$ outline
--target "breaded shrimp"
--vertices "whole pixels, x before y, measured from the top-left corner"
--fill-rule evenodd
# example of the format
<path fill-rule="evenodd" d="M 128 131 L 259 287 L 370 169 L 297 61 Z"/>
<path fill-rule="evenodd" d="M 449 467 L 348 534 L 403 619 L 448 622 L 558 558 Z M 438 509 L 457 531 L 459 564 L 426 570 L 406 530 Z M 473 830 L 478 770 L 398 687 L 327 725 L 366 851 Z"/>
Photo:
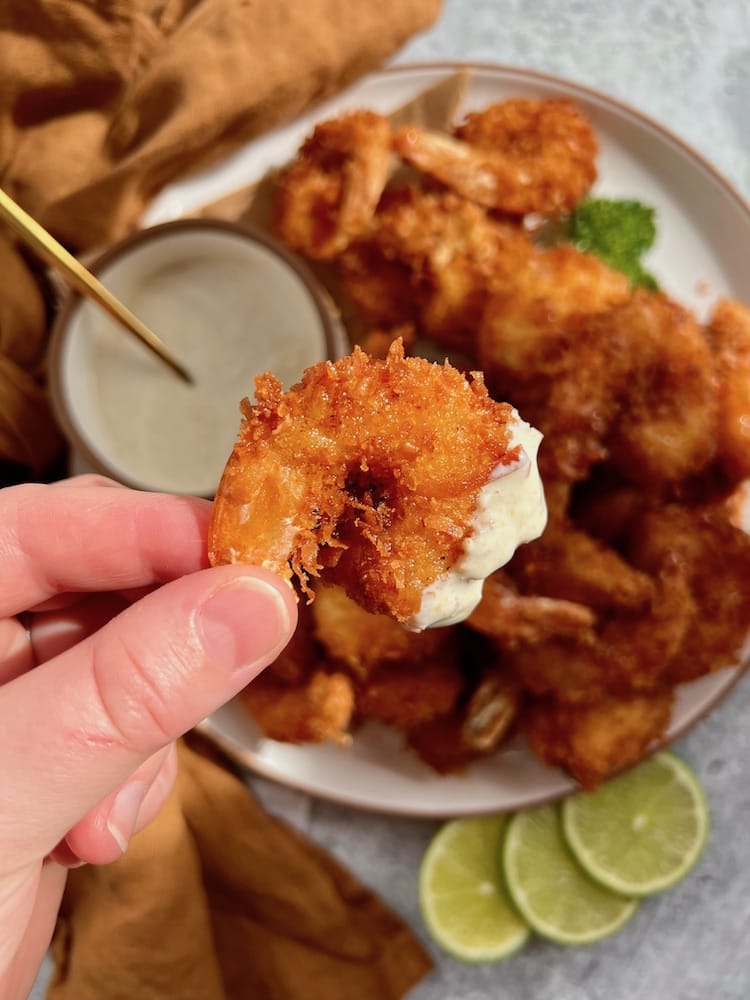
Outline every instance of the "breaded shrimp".
<path fill-rule="evenodd" d="M 452 658 L 443 657 L 419 662 L 406 662 L 385 664 L 371 672 L 366 679 L 356 685 L 355 701 L 357 713 L 364 718 L 375 719 L 405 731 L 451 712 L 466 686 L 466 678 Z"/>
<path fill-rule="evenodd" d="M 468 115 L 456 131 L 456 138 L 412 126 L 399 129 L 394 136 L 394 148 L 406 162 L 467 198 L 485 207 L 512 214 L 540 213 L 546 215 L 562 214 L 571 210 L 589 190 L 596 178 L 597 145 L 593 129 L 576 105 L 567 100 L 512 99 Z"/>
<path fill-rule="evenodd" d="M 609 693 L 626 694 L 656 689 L 665 685 L 671 662 L 682 648 L 696 610 L 684 568 L 665 559 L 653 576 L 651 595 L 644 607 L 619 610 L 599 618 L 594 629 L 566 635 L 551 635 L 547 640 L 531 643 L 519 643 L 507 651 L 506 661 L 516 673 L 524 687 L 540 695 L 550 695 L 564 703 L 589 703 Z"/>
<path fill-rule="evenodd" d="M 517 259 L 517 266 L 504 281 L 494 278 L 477 337 L 477 354 L 491 391 L 502 398 L 510 394 L 515 403 L 543 426 L 546 440 L 540 457 L 545 480 L 579 481 L 586 476 L 594 464 L 606 457 L 605 436 L 618 411 L 618 401 L 631 355 L 622 340 L 602 332 L 592 318 L 606 316 L 609 309 L 626 302 L 629 296 L 628 280 L 593 257 L 567 245 L 547 250 L 538 250 Z"/>
<path fill-rule="evenodd" d="M 665 690 L 644 695 L 633 695 L 619 698 L 608 696 L 590 705 L 563 705 L 549 699 L 538 699 L 529 703 L 523 721 L 523 726 L 533 751 L 550 765 L 563 767 L 585 787 L 593 788 L 609 776 L 639 761 L 648 747 L 662 736 L 669 723 L 672 700 L 672 691 Z"/>
<path fill-rule="evenodd" d="M 665 564 L 678 567 L 687 578 L 692 605 L 682 642 L 666 666 L 666 675 L 672 683 L 678 683 L 739 662 L 750 631 L 750 536 L 731 522 L 731 509 L 721 504 L 692 508 L 670 504 L 644 513 L 632 526 L 630 554 L 634 562 L 648 571 Z"/>
<path fill-rule="evenodd" d="M 414 321 L 422 333 L 446 345 L 467 351 L 473 350 L 475 335 L 493 281 L 507 280 L 533 248 L 521 229 L 491 220 L 479 207 L 451 193 L 424 193 L 415 187 L 404 187 L 388 193 L 378 211 L 369 237 L 352 246 L 339 260 L 343 287 L 371 324 Z"/>
<path fill-rule="evenodd" d="M 246 708 L 267 738 L 285 742 L 299 743 L 331 741 L 342 744 L 350 743 L 349 729 L 354 709 L 354 688 L 352 679 L 341 673 L 329 673 L 318 669 L 303 683 L 291 685 L 282 682 L 264 672 L 242 691 L 240 697 Z"/>
<path fill-rule="evenodd" d="M 479 603 L 482 579 L 509 558 L 517 545 L 539 535 L 546 520 L 543 493 L 533 460 L 539 437 L 508 405 L 491 400 L 480 375 L 467 378 L 449 365 L 435 365 L 421 358 L 404 358 L 402 344 L 395 342 L 385 361 L 370 358 L 358 349 L 340 361 L 314 364 L 287 393 L 270 373 L 256 379 L 256 405 L 244 400 L 240 435 L 223 474 L 215 502 L 208 551 L 213 564 L 241 561 L 264 565 L 288 579 L 294 575 L 309 594 L 309 578 L 324 575 L 327 582 L 339 584 L 368 611 L 387 614 L 415 629 L 461 620 Z M 492 520 L 484 513 L 489 502 L 507 503 L 509 507 Z"/>
<path fill-rule="evenodd" d="M 719 421 L 719 409 L 714 362 L 703 331 L 690 313 L 663 294 L 640 290 L 634 293 L 630 301 L 609 313 L 605 336 L 629 338 L 632 360 L 626 386 L 622 395 L 622 418 L 612 427 L 608 442 L 610 462 L 630 481 L 650 487 L 677 482 L 704 469 L 715 455 Z"/>
<path fill-rule="evenodd" d="M 498 570 L 485 581 L 481 602 L 467 619 L 468 626 L 497 643 L 502 648 L 513 648 L 520 644 L 532 645 L 555 636 L 591 636 L 596 617 L 592 609 L 581 603 L 535 595 L 520 595 L 512 579 L 503 570 Z"/>
<path fill-rule="evenodd" d="M 513 269 L 507 269 L 507 280 L 494 276 L 476 347 L 482 369 L 491 376 L 497 368 L 497 376 L 509 381 L 546 373 L 555 375 L 561 349 L 569 350 L 567 321 L 601 313 L 629 298 L 629 283 L 624 275 L 608 267 L 591 254 L 583 253 L 568 244 L 548 249 L 535 249 L 524 255 L 518 255 Z"/>
<path fill-rule="evenodd" d="M 387 119 L 371 111 L 359 110 L 319 124 L 303 144 L 295 161 L 279 174 L 275 188 L 271 228 L 289 247 L 313 259 L 326 260 L 333 258 L 368 226 L 387 181 L 391 157 L 391 130 Z"/>
<path fill-rule="evenodd" d="M 512 574 L 521 592 L 528 595 L 540 595 L 589 607 L 597 611 L 617 611 L 632 613 L 645 608 L 654 595 L 654 585 L 651 578 L 631 565 L 615 550 L 606 546 L 583 531 L 571 527 L 549 526 L 541 538 L 519 550 L 512 563 Z"/>
<path fill-rule="evenodd" d="M 715 358 L 718 386 L 719 411 L 718 418 L 718 458 L 725 471 L 735 483 L 750 477 L 750 308 L 736 301 L 725 299 L 717 304 L 707 325 L 707 337 Z"/>
<path fill-rule="evenodd" d="M 337 260 L 340 282 L 344 293 L 354 305 L 365 325 L 386 328 L 407 324 L 412 328 L 418 322 L 420 303 L 419 278 L 406 263 L 392 257 L 379 245 L 377 237 L 379 223 L 376 216 L 372 235 L 354 240 Z"/>
<path fill-rule="evenodd" d="M 583 481 L 597 463 L 608 460 L 627 481 L 654 490 L 680 481 L 703 470 L 713 460 L 718 424 L 717 381 L 711 352 L 701 328 L 689 312 L 663 294 L 641 290 L 603 310 L 564 314 L 551 325 L 528 323 L 528 340 L 537 347 L 536 359 L 522 347 L 514 356 L 512 336 L 508 363 L 503 352 L 503 316 L 493 316 L 494 299 L 490 303 L 479 338 L 480 362 L 492 391 L 507 396 L 515 375 L 512 400 L 544 432 L 546 441 L 540 460 L 544 477 L 574 481 Z M 524 339 L 519 332 L 514 341 L 523 346 Z M 543 317 L 547 308 L 544 302 L 539 312 Z"/>
<path fill-rule="evenodd" d="M 454 631 L 432 629 L 419 632 L 408 631 L 387 615 L 373 615 L 363 609 L 339 587 L 316 586 L 315 600 L 310 609 L 314 625 L 314 635 L 330 661 L 347 669 L 360 681 L 364 681 L 376 668 L 393 664 L 425 662 L 448 658 L 455 659 L 457 654 L 457 638 Z"/>

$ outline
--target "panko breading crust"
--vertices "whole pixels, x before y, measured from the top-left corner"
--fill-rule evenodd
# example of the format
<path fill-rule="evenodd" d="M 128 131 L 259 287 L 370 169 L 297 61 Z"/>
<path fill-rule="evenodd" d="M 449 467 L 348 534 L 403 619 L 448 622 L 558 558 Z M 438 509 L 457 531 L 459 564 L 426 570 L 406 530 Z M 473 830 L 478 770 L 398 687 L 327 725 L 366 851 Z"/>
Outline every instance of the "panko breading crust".
<path fill-rule="evenodd" d="M 401 342 L 394 343 L 385 361 L 371 358 L 359 349 L 341 360 L 313 365 L 287 393 L 270 373 L 256 379 L 256 403 L 242 402 L 242 429 L 219 486 L 209 538 L 211 563 L 245 562 L 263 565 L 290 580 L 294 575 L 309 594 L 308 578 L 324 575 L 328 583 L 338 583 L 367 610 L 405 621 L 419 610 L 424 589 L 451 569 L 461 554 L 476 509 L 478 494 L 498 466 L 516 462 L 519 448 L 510 446 L 511 406 L 490 399 L 480 375 L 466 377 L 448 364 L 437 365 L 420 358 L 405 358 Z"/>

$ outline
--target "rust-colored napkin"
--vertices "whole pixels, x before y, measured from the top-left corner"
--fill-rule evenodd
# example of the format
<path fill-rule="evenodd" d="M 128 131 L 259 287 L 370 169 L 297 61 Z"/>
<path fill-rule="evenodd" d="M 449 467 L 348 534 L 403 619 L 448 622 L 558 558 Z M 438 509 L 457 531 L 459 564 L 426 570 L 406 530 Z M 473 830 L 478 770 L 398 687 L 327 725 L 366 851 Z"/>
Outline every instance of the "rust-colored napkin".
<path fill-rule="evenodd" d="M 386 6 L 376 0 L 97 0 L 8 0 L 0 7 L 0 173 L 4 187 L 44 224 L 76 250 L 98 245 L 123 235 L 135 222 L 150 197 L 168 181 L 220 157 L 239 144 L 322 99 L 385 60 L 415 32 L 428 26 L 439 13 L 440 0 L 403 0 Z"/>
<path fill-rule="evenodd" d="M 71 873 L 53 949 L 57 969 L 48 993 L 49 1000 L 322 1000 L 397 1000 L 430 970 L 431 964 L 421 945 L 396 915 L 321 848 L 265 812 L 241 781 L 202 755 L 184 746 L 180 748 L 180 772 L 174 793 L 156 821 L 134 838 L 125 856 L 110 866 L 82 868 Z"/>
<path fill-rule="evenodd" d="M 411 35 L 427 27 L 440 12 L 440 0 L 405 0 L 385 5 L 377 0 L 54 0 L 4 0 L 0 5 L 0 185 L 75 252 L 100 247 L 132 230 L 148 201 L 168 182 L 211 163 L 244 142 L 342 88 L 392 55 Z M 13 291 L 15 273 L 27 289 L 34 283 L 22 259 L 7 263 L 16 251 L 0 231 L 0 462 L 19 463 L 39 475 L 58 451 L 61 443 L 46 405 L 40 362 L 46 340 L 46 316 L 35 306 L 28 312 Z M 19 327 L 31 348 L 19 357 L 17 337 L 10 351 L 5 342 Z M 39 292 L 29 289 L 28 300 L 39 300 Z"/>

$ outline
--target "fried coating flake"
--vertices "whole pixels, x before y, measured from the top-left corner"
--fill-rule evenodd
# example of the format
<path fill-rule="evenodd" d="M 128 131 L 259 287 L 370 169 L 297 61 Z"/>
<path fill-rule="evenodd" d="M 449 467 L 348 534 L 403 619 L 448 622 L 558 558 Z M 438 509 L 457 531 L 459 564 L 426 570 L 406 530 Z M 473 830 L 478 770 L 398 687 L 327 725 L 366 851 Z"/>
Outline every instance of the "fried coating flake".
<path fill-rule="evenodd" d="M 324 575 L 328 583 L 338 583 L 367 610 L 406 621 L 420 610 L 423 590 L 451 569 L 462 553 L 481 490 L 498 467 L 518 461 L 519 449 L 510 445 L 509 422 L 515 418 L 511 406 L 491 400 L 480 374 L 467 378 L 447 363 L 438 366 L 421 358 L 405 358 L 401 342 L 395 342 L 384 362 L 357 350 L 335 363 L 323 362 L 308 369 L 302 380 L 285 394 L 278 380 L 268 373 L 256 379 L 256 404 L 243 401 L 241 430 L 218 489 L 209 536 L 209 555 L 213 564 L 242 561 L 262 565 L 288 579 L 296 575 L 303 590 L 310 593 L 309 578 Z"/>

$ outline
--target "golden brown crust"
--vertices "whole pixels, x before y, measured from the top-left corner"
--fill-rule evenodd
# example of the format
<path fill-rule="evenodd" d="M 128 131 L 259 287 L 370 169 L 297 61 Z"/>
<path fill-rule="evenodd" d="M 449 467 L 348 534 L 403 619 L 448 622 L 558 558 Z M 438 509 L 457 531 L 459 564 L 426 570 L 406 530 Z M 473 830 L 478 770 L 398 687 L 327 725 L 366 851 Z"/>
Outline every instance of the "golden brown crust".
<path fill-rule="evenodd" d="M 345 248 L 351 240 L 367 228 L 387 180 L 391 154 L 391 131 L 387 119 L 371 111 L 359 110 L 319 124 L 301 148 L 295 161 L 281 173 L 275 186 L 272 219 L 272 228 L 287 245 L 313 259 L 330 259 Z"/>
<path fill-rule="evenodd" d="M 457 130 L 455 138 L 414 126 L 403 126 L 394 137 L 394 147 L 404 161 L 482 206 L 516 215 L 531 213 L 561 214 L 572 209 L 591 187 L 596 177 L 597 142 L 590 124 L 574 103 L 566 100 L 538 100 L 521 98 L 497 103 L 482 111 L 471 113 Z"/>
<path fill-rule="evenodd" d="M 707 326 L 707 336 L 715 356 L 721 403 L 719 414 L 718 442 L 719 458 L 725 471 L 735 483 L 750 477 L 750 308 L 734 300 L 724 299 L 717 304 Z"/>
<path fill-rule="evenodd" d="M 649 746 L 662 736 L 669 722 L 672 699 L 671 690 L 650 693 L 646 696 L 606 697 L 591 705 L 573 706 L 542 699 L 530 702 L 524 720 L 524 728 L 533 750 L 550 765 L 564 767 L 585 787 L 594 787 L 611 774 L 639 761 Z"/>
<path fill-rule="evenodd" d="M 301 743 L 331 741 L 346 744 L 350 739 L 348 731 L 354 709 L 354 693 L 352 680 L 344 674 L 316 671 L 302 683 L 290 686 L 276 680 L 266 672 L 258 677 L 242 692 L 241 697 L 249 712 L 257 722 L 266 737 L 284 742 Z"/>
<path fill-rule="evenodd" d="M 509 448 L 512 407 L 491 400 L 480 375 L 467 378 L 449 365 L 435 365 L 421 358 L 404 358 L 401 342 L 395 342 L 384 361 L 371 358 L 358 349 L 336 363 L 323 362 L 308 369 L 301 382 L 284 394 L 278 380 L 267 374 L 256 380 L 256 405 L 244 401 L 241 431 L 217 492 L 209 538 L 211 563 L 245 562 L 263 565 L 289 579 L 294 575 L 309 593 L 308 578 L 321 576 L 340 585 L 365 608 L 405 621 L 419 610 L 424 589 L 451 568 L 461 553 L 476 507 L 478 494 L 498 465 L 516 460 L 517 448 Z"/>

